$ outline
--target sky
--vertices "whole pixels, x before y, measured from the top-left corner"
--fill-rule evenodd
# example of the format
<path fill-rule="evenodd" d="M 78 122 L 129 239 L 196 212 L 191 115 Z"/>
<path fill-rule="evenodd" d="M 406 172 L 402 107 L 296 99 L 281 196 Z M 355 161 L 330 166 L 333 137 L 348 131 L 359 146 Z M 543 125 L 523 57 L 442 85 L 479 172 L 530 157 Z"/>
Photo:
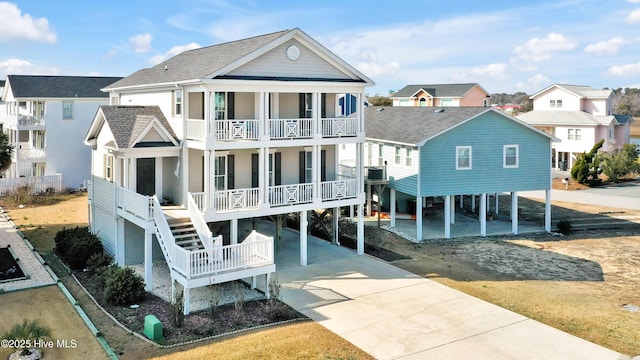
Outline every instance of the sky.
<path fill-rule="evenodd" d="M 640 87 L 640 0 L 472 1 L 451 0 L 447 1 L 379 2 L 375 1 L 223 0 L 35 1 L 0 2 L 0 80 L 8 74 L 126 76 L 142 68 L 150 67 L 182 51 L 298 27 L 375 82 L 366 92 L 371 95 L 384 95 L 410 84 L 478 83 L 490 93 L 513 93 L 521 91 L 532 94 L 555 83 L 591 86 L 595 88 Z"/>

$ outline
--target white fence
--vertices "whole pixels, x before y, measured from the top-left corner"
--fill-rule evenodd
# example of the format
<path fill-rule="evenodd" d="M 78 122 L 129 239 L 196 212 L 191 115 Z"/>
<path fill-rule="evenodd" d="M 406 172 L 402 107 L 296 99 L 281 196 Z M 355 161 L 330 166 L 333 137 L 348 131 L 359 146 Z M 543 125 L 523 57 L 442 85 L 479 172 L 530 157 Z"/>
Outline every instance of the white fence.
<path fill-rule="evenodd" d="M 38 194 L 48 192 L 61 192 L 63 189 L 62 174 L 56 174 L 58 175 L 53 175 L 33 177 L 25 177 L 4 179 L 0 179 L 0 193 L 5 194 L 16 191 L 20 188 L 29 187 L 34 194 Z"/>

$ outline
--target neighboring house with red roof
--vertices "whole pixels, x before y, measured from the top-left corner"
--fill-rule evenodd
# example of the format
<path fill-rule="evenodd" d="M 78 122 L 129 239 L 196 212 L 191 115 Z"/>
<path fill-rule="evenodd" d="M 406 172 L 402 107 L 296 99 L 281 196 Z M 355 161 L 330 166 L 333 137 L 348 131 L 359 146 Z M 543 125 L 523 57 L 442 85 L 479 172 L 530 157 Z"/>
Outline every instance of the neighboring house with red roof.
<path fill-rule="evenodd" d="M 634 119 L 630 116 L 613 114 L 613 110 L 618 98 L 615 91 L 607 89 L 600 90 L 587 86 L 559 84 L 554 84 L 530 96 L 533 101 L 533 111 L 519 114 L 517 118 L 562 140 L 553 144 L 552 155 L 554 168 L 565 169 L 570 169 L 580 154 L 589 151 L 598 141 L 605 139 L 602 151 L 611 151 L 617 149 L 630 142 L 630 129 Z"/>
<path fill-rule="evenodd" d="M 391 94 L 390 97 L 393 101 L 393 106 L 447 107 L 474 106 L 482 106 L 486 107 L 490 105 L 490 95 L 482 86 L 477 83 L 461 83 L 457 84 L 438 84 L 408 85 L 401 89 Z"/>

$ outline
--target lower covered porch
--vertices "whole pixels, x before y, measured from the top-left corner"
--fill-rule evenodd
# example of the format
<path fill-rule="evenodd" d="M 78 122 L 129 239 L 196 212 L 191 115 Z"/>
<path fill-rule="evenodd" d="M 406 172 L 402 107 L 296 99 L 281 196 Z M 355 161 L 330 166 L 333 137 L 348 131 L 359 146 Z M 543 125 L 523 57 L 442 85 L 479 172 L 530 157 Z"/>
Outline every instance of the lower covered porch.
<path fill-rule="evenodd" d="M 400 192 L 390 188 L 383 198 L 382 210 L 380 222 L 413 241 L 418 241 L 438 239 L 460 237 L 501 235 L 551 231 L 551 213 L 550 190 L 546 191 L 545 213 L 544 224 L 521 220 L 518 215 L 520 206 L 518 192 L 471 195 L 447 195 L 431 197 L 415 197 Z M 367 223 L 374 223 L 378 221 L 377 213 L 372 217 L 367 218 Z"/>

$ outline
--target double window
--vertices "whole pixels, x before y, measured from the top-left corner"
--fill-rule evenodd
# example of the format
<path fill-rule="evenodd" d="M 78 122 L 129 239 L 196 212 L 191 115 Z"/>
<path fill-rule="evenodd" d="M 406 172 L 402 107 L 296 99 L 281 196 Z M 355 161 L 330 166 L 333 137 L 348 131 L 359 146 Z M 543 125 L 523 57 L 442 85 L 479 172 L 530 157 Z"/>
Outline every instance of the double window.
<path fill-rule="evenodd" d="M 503 168 L 517 168 L 519 165 L 519 149 L 518 145 L 504 145 L 503 150 Z"/>
<path fill-rule="evenodd" d="M 562 108 L 562 100 L 550 100 L 550 108 Z"/>
<path fill-rule="evenodd" d="M 581 129 L 568 129 L 568 134 L 567 139 L 570 140 L 578 140 L 578 141 L 582 139 L 581 133 Z"/>
<path fill-rule="evenodd" d="M 468 170 L 472 169 L 472 146 L 456 146 L 456 170 Z"/>

